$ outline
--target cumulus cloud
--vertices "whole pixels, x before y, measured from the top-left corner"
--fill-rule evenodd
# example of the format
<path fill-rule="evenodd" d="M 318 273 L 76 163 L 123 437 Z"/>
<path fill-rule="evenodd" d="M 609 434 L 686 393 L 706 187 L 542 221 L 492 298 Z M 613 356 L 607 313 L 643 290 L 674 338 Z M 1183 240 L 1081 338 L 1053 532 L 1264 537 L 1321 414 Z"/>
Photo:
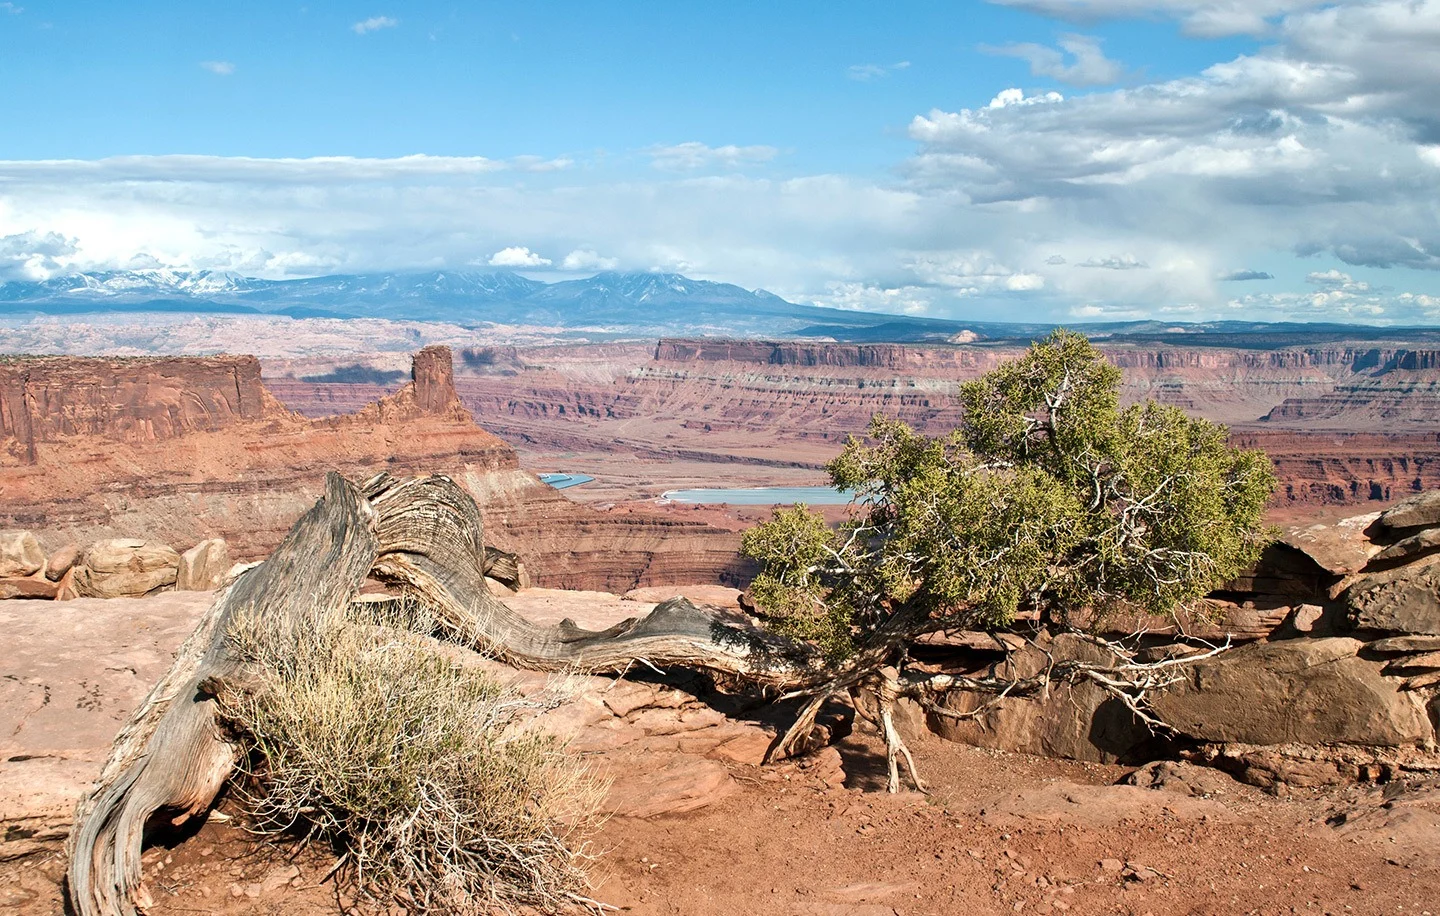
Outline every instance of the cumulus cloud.
<path fill-rule="evenodd" d="M 1105 57 L 1098 38 L 1075 34 L 1061 36 L 1058 42 L 1059 50 L 1034 43 L 1016 43 L 998 47 L 982 46 L 981 50 L 992 55 L 1016 57 L 1028 62 L 1032 75 L 1047 76 L 1069 85 L 1084 87 L 1116 83 L 1124 77 L 1125 71 L 1121 63 Z"/>
<path fill-rule="evenodd" d="M 567 271 L 615 270 L 620 264 L 619 260 L 615 258 L 603 257 L 593 250 L 589 249 L 576 249 L 567 254 L 561 262 L 561 269 Z"/>
<path fill-rule="evenodd" d="M 904 285 L 890 287 L 859 282 L 836 282 L 827 283 L 826 292 L 813 298 L 814 304 L 834 308 L 859 311 L 875 311 L 900 314 L 925 314 L 931 310 L 937 298 L 934 291 L 922 286 Z"/>
<path fill-rule="evenodd" d="M 379 30 L 397 27 L 400 20 L 384 15 L 371 17 L 353 24 L 350 29 L 360 35 Z"/>
<path fill-rule="evenodd" d="M 995 261 L 991 253 L 984 251 L 969 251 L 944 254 L 928 253 L 914 257 L 906 266 L 914 275 L 928 285 L 944 287 L 960 296 L 972 296 L 982 293 L 1007 292 L 1025 292 L 1039 290 L 1045 286 L 1045 278 L 1036 273 L 1018 270 Z"/>
<path fill-rule="evenodd" d="M 1019 8 L 1076 22 L 1091 22 L 1108 19 L 1137 18 L 1171 18 L 1181 21 L 1189 34 L 1202 37 L 1216 37 L 1234 35 L 1262 36 L 1271 29 L 1276 18 L 1291 13 L 1323 5 L 1331 0 L 987 0 L 995 4 Z"/>
<path fill-rule="evenodd" d="M 764 163 L 774 159 L 780 151 L 775 147 L 763 145 L 742 146 L 732 145 L 712 147 L 700 142 L 692 141 L 673 145 L 652 147 L 648 150 L 653 167 L 667 171 L 691 171 L 710 168 L 737 169 L 744 165 Z"/>
<path fill-rule="evenodd" d="M 1225 272 L 1217 278 L 1223 282 L 1251 281 L 1260 280 L 1271 280 L 1275 277 L 1267 272 L 1250 269 L 1241 269 Z"/>
<path fill-rule="evenodd" d="M 884 78 L 894 72 L 910 68 L 910 61 L 900 61 L 888 65 L 871 63 L 852 65 L 847 68 L 847 76 L 854 81 L 866 82 Z"/>
<path fill-rule="evenodd" d="M 234 63 L 227 61 L 204 61 L 199 64 L 202 68 L 218 76 L 229 76 L 234 74 L 236 68 Z"/>
<path fill-rule="evenodd" d="M 489 266 L 511 268 L 535 268 L 551 266 L 552 261 L 533 252 L 528 247 L 512 246 L 499 250 L 490 257 L 487 262 Z"/>
<path fill-rule="evenodd" d="M 77 251 L 76 241 L 54 232 L 42 233 L 33 230 L 0 237 L 0 281 L 11 280 L 43 280 L 63 270 L 62 260 L 74 255 Z"/>

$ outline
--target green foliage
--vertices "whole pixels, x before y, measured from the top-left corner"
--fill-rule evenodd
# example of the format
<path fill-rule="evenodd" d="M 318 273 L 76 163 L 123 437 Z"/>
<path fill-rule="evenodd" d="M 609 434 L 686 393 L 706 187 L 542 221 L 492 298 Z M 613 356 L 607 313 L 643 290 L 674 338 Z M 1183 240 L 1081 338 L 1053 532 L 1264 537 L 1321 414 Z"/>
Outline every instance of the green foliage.
<path fill-rule="evenodd" d="M 1025 355 L 960 388 L 965 420 L 960 428 L 941 438 L 919 435 L 902 422 L 876 416 L 866 443 L 852 437 L 828 469 L 834 484 L 860 493 L 851 520 L 834 531 L 802 507 L 782 511 L 745 535 L 743 551 L 762 565 L 752 591 L 782 632 L 818 641 L 832 656 L 843 657 L 869 632 L 900 609 L 922 609 L 935 626 L 1004 627 L 1023 609 L 1059 618 L 1084 607 L 1101 613 L 1122 606 L 1163 613 L 1205 594 L 1255 561 L 1268 535 L 1261 520 L 1276 479 L 1264 453 L 1229 448 L 1224 428 L 1153 402 L 1121 409 L 1118 373 L 1081 334 L 1057 330 Z"/>
<path fill-rule="evenodd" d="M 577 900 L 585 880 L 579 866 L 584 834 L 600 787 L 590 784 L 583 764 L 548 737 L 517 728 L 520 714 L 536 705 L 500 686 L 481 670 L 460 665 L 438 653 L 424 636 L 434 627 L 418 605 L 368 606 L 298 624 L 239 619 L 228 636 L 259 682 L 241 695 L 220 697 L 225 718 L 241 736 L 255 765 L 252 799 L 261 831 L 321 837 L 346 849 L 359 887 L 376 898 L 399 901 L 407 911 L 484 912 L 534 906 L 551 912 Z"/>

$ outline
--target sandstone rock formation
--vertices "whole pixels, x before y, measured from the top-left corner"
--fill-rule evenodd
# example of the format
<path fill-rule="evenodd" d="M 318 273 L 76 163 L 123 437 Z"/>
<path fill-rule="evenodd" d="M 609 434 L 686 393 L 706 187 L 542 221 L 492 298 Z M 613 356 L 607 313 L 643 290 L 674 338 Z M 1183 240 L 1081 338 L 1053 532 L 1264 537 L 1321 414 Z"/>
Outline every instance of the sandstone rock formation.
<path fill-rule="evenodd" d="M 41 571 L 45 564 L 45 555 L 37 538 L 29 531 L 0 531 L 0 577 L 27 577 Z"/>
<path fill-rule="evenodd" d="M 1178 753 L 1270 790 L 1392 778 L 1438 767 L 1436 721 L 1440 716 L 1440 498 L 1430 491 L 1380 513 L 1286 530 L 1256 565 L 1201 607 L 1171 619 L 1119 616 L 1089 622 L 1094 632 L 1138 645 L 1137 662 L 1179 659 L 1228 642 L 1238 647 L 1185 665 L 1148 692 L 1149 709 L 1173 731 L 1154 733 L 1110 694 L 1085 680 L 1058 684 L 1039 696 L 1004 696 L 954 691 L 927 714 L 912 704 L 908 723 L 969 744 L 1098 762 L 1136 761 Z M 1071 635 L 1050 639 L 1041 634 L 1019 645 L 952 638 L 928 641 L 914 651 L 942 671 L 1024 677 L 1044 666 L 1074 660 L 1105 665 L 1104 648 Z"/>
<path fill-rule="evenodd" d="M 1434 738 L 1434 731 L 1421 697 L 1400 690 L 1399 681 L 1383 676 L 1380 666 L 1357 656 L 1365 644 L 1356 639 L 1339 637 L 1254 643 L 1188 667 L 1185 680 L 1157 695 L 1152 702 L 1159 716 L 1182 734 L 1206 743 L 1343 745 L 1348 744 L 1387 747 L 1416 746 Z"/>
<path fill-rule="evenodd" d="M 81 551 L 80 545 L 71 543 L 64 546 L 51 553 L 47 561 L 46 570 L 46 577 L 52 581 L 58 581 L 67 574 L 79 559 Z"/>
<path fill-rule="evenodd" d="M 212 538 L 201 542 L 180 555 L 175 586 L 178 591 L 204 591 L 216 589 L 223 583 L 232 565 L 232 561 L 225 540 L 221 538 Z"/>
<path fill-rule="evenodd" d="M 657 458 L 819 469 L 837 450 L 845 435 L 863 431 L 872 413 L 886 413 L 931 433 L 954 427 L 959 415 L 954 396 L 957 383 L 977 376 L 1021 352 L 1018 346 L 987 344 L 944 346 L 705 340 L 524 349 L 503 362 L 463 366 L 456 383 L 461 399 L 485 425 L 512 440 L 555 454 L 573 451 L 632 454 Z M 1300 507 L 1389 501 L 1440 484 L 1440 440 L 1432 430 L 1440 405 L 1430 387 L 1406 388 L 1410 351 L 1342 346 L 1257 350 L 1216 347 L 1110 346 L 1103 351 L 1124 373 L 1124 396 L 1129 402 L 1149 398 L 1231 425 L 1234 442 L 1270 452 L 1282 482 L 1278 503 Z M 317 417 L 389 394 L 387 386 L 285 381 L 272 383 L 291 408 Z M 1332 392 L 1344 381 L 1359 378 L 1382 384 L 1395 379 L 1399 407 L 1377 413 L 1366 406 L 1381 394 L 1357 387 L 1342 410 L 1322 416 L 1274 410 L 1283 402 Z M 1415 371 L 1434 376 L 1428 356 Z"/>
<path fill-rule="evenodd" d="M 174 549 L 166 545 L 133 538 L 114 538 L 95 542 L 87 548 L 72 572 L 75 590 L 79 597 L 104 598 L 141 597 L 175 584 L 181 557 Z"/>
<path fill-rule="evenodd" d="M 737 557 L 738 534 L 706 524 L 639 512 L 602 512 L 575 504 L 522 469 L 507 443 L 478 428 L 456 395 L 449 349 L 433 346 L 417 353 L 410 384 L 354 414 L 310 421 L 285 409 L 260 382 L 259 363 L 250 357 L 143 359 L 36 358 L 0 364 L 0 525 L 29 529 L 52 544 L 131 536 L 182 545 L 221 535 L 239 560 L 267 554 L 318 494 L 326 468 L 362 476 L 381 466 L 399 474 L 448 472 L 482 502 L 496 547 L 522 556 L 536 584 L 626 590 L 638 586 L 685 582 L 740 582 L 748 567 Z"/>

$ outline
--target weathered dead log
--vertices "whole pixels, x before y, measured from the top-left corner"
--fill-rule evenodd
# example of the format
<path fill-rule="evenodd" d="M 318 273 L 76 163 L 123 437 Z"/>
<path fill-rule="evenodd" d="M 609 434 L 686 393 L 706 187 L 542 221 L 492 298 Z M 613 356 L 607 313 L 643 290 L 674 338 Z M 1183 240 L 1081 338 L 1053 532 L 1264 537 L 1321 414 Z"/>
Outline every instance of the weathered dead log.
<path fill-rule="evenodd" d="M 156 814 L 165 811 L 177 822 L 208 809 L 237 762 L 238 750 L 218 728 L 214 698 L 199 685 L 238 676 L 237 665 L 226 637 L 229 623 L 241 614 L 302 624 L 320 609 L 343 606 L 362 584 L 374 558 L 377 546 L 369 524 L 374 513 L 352 485 L 333 473 L 328 476 L 324 496 L 293 528 L 271 557 L 223 591 L 179 651 L 177 660 L 122 729 L 96 784 L 79 805 L 68 844 L 68 893 L 78 916 L 130 916 L 144 901 L 140 896 L 140 857 L 147 828 Z"/>
<path fill-rule="evenodd" d="M 661 604 L 647 616 L 629 620 L 603 631 L 587 631 L 566 620 L 556 627 L 538 626 L 516 614 L 489 593 L 484 581 L 486 558 L 480 512 L 470 496 L 445 476 L 397 479 L 382 474 L 357 489 L 332 472 L 322 499 L 297 523 L 271 557 L 223 591 L 182 648 L 175 663 L 122 730 L 95 787 L 80 804 L 69 841 L 69 894 L 79 916 L 130 916 L 141 905 L 140 858 L 147 827 L 161 811 L 178 821 L 208 809 L 235 765 L 239 752 L 217 725 L 215 689 L 247 682 L 247 675 L 227 637 L 231 622 L 244 613 L 281 634 L 346 605 L 371 572 L 408 587 L 429 605 L 446 637 L 513 664 L 530 669 L 621 672 L 636 664 L 688 666 L 733 675 L 753 683 L 782 687 L 804 686 L 822 676 L 822 663 L 808 646 L 724 621 L 680 598 Z"/>
<path fill-rule="evenodd" d="M 376 510 L 379 553 L 373 572 L 414 591 L 431 608 L 449 638 L 520 668 L 551 671 L 577 669 L 593 673 L 622 672 L 639 663 L 686 666 L 736 676 L 754 684 L 793 688 L 821 676 L 820 660 L 808 646 L 750 627 L 724 621 L 681 598 L 664 602 L 644 617 L 629 619 L 603 631 L 586 631 L 567 619 L 556 626 L 539 626 L 515 613 L 489 592 L 484 583 L 484 551 L 480 513 L 472 498 L 449 478 L 438 476 L 402 479 L 381 475 L 362 484 L 362 491 Z"/>

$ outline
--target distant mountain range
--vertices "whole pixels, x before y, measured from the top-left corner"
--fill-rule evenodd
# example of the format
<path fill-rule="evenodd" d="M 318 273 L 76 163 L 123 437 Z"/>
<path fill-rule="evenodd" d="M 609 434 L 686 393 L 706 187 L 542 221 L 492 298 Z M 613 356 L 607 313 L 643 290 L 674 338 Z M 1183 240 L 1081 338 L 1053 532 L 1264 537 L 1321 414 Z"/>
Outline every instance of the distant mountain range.
<path fill-rule="evenodd" d="M 295 317 L 377 318 L 614 329 L 618 331 L 726 331 L 736 333 L 784 333 L 804 324 L 826 321 L 848 327 L 853 314 L 865 325 L 874 323 L 872 316 L 792 303 L 763 290 L 750 291 L 734 285 L 693 279 L 674 273 L 604 272 L 589 278 L 546 283 L 508 272 L 441 271 L 418 273 L 343 275 L 291 280 L 264 280 L 222 272 L 155 269 L 85 273 L 34 282 L 16 281 L 0 284 L 0 314 L 65 314 L 150 311 L 225 314 L 271 314 Z"/>
<path fill-rule="evenodd" d="M 638 336 L 686 334 L 828 338 L 848 342 L 1026 341 L 1047 332 L 1053 324 L 956 321 L 843 310 L 793 303 L 769 292 L 660 272 L 603 272 L 588 278 L 545 283 L 510 272 L 443 271 L 346 275 L 290 280 L 264 280 L 226 272 L 146 269 L 75 274 L 42 281 L 0 282 L 0 317 L 139 312 L 290 316 L 294 318 L 374 318 L 447 321 L 465 325 L 536 325 L 617 336 Z M 1440 340 L 1440 330 L 1341 325 L 1226 321 L 1189 324 L 1150 320 L 1080 325 L 1089 335 L 1139 343 L 1164 342 L 1249 348 L 1339 341 Z"/>

